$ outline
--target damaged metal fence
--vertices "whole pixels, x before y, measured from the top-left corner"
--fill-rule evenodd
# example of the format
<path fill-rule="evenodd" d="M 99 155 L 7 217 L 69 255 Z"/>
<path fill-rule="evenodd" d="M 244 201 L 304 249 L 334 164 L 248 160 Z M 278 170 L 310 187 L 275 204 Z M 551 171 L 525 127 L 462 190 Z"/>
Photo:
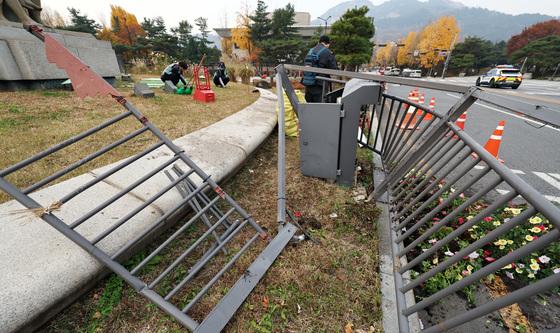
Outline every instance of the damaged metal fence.
<path fill-rule="evenodd" d="M 560 116 L 556 113 L 544 112 L 537 107 L 527 107 L 474 87 L 466 87 L 416 80 L 288 65 L 279 68 L 287 95 L 297 111 L 297 103 L 286 70 L 311 71 L 325 75 L 392 83 L 463 94 L 460 99 L 447 113 L 437 114 L 423 106 L 395 96 L 384 94 L 381 103 L 362 109 L 360 119 L 359 144 L 372 150 L 381 158 L 385 178 L 375 189 L 371 196 L 381 203 L 389 204 L 392 252 L 399 332 L 411 332 L 410 319 L 421 311 L 450 295 L 472 287 L 508 266 L 523 262 L 531 263 L 535 254 L 542 250 L 559 247 L 560 210 L 453 123 L 478 100 L 556 127 L 560 126 Z M 501 297 L 476 306 L 444 321 L 423 327 L 422 332 L 443 332 L 543 292 L 560 286 L 560 274 L 552 274 L 543 278 L 536 278 L 530 283 Z M 431 293 L 421 292 L 441 274 L 456 274 L 457 269 L 471 258 L 481 255 L 486 244 L 506 242 L 508 251 L 494 254 L 488 262 L 459 273 L 461 277 Z M 524 243 L 516 244 L 507 243 L 507 235 L 530 226 L 540 220 L 538 237 L 528 237 Z M 508 210 L 513 201 L 518 202 L 520 209 L 506 221 L 494 221 L 494 215 Z M 484 233 L 474 238 L 467 232 L 491 221 L 497 222 L 485 227 Z M 492 196 L 498 185 L 510 187 L 509 193 L 503 196 Z M 418 303 L 410 300 L 405 294 L 416 291 Z"/>
<path fill-rule="evenodd" d="M 273 240 L 236 201 L 223 191 L 221 187 L 124 97 L 54 39 L 37 27 L 31 27 L 30 31 L 45 43 L 48 60 L 67 71 L 79 96 L 109 95 L 124 108 L 124 112 L 92 128 L 5 169 L 0 172 L 0 188 L 59 232 L 75 243 L 124 280 L 137 292 L 148 299 L 191 331 L 212 333 L 221 331 L 293 236 L 295 229 L 290 224 L 281 229 Z M 130 158 L 103 169 L 102 173 L 66 193 L 53 204 L 45 206 L 38 202 L 34 193 L 99 158 L 129 144 L 136 148 L 143 146 L 143 150 Z M 66 154 L 70 152 L 82 157 L 39 181 L 24 188 L 17 188 L 11 179 L 23 169 L 48 160 L 54 154 Z M 175 187 L 183 197 L 157 217 L 138 234 L 128 235 L 128 227 L 146 218 L 161 199 L 172 195 Z M 126 256 L 146 239 L 153 239 L 169 226 L 173 228 L 161 241 L 152 244 L 150 250 L 137 263 L 127 264 Z M 116 128 L 128 128 L 128 134 L 96 151 L 86 153 L 89 140 L 102 140 L 106 132 Z M 103 186 L 110 183 L 112 176 L 127 174 L 131 184 L 120 187 L 117 193 L 105 196 Z M 138 196 L 133 192 L 140 189 L 152 194 L 133 207 L 129 198 Z M 72 201 L 80 196 L 93 196 L 91 207 L 78 206 Z M 238 279 L 233 286 L 222 281 L 225 276 Z M 118 240 L 112 244 L 124 244 L 108 250 L 107 239 Z M 261 252 L 257 257 L 249 253 L 251 248 Z M 60 210 L 72 213 L 61 217 Z M 114 207 L 120 207 L 116 217 Z M 112 212 L 110 218 L 106 214 L 107 210 Z M 165 174 L 171 182 L 165 182 Z M 143 157 L 150 157 L 151 163 Z M 180 221 L 170 226 L 174 220 Z"/>

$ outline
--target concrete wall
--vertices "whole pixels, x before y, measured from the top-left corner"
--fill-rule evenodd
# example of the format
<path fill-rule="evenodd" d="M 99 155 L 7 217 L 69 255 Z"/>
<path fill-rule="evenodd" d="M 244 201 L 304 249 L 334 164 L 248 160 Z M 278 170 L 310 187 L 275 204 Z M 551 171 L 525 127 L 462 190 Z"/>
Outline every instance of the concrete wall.
<path fill-rule="evenodd" d="M 14 23 L 7 25 L 0 25 L 0 81 L 32 81 L 61 80 L 69 78 L 65 72 L 47 61 L 43 43 L 36 37 Z M 86 63 L 90 65 L 93 70 L 104 77 L 116 77 L 120 75 L 120 71 L 115 53 L 110 42 L 98 40 L 90 34 L 51 29 L 45 28 L 45 31 L 50 33 L 73 53 Z"/>

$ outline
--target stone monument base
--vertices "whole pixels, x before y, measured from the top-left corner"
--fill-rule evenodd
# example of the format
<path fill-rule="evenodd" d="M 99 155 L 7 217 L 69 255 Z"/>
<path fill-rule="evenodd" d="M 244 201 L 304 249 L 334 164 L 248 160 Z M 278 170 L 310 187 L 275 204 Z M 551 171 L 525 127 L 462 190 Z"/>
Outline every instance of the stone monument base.
<path fill-rule="evenodd" d="M 18 23 L 1 24 L 0 29 L 0 90 L 42 89 L 51 88 L 61 88 L 60 84 L 68 78 L 67 74 L 53 64 L 49 63 L 46 57 L 44 45 L 39 39 L 24 29 L 22 25 Z M 120 76 L 120 71 L 116 56 L 110 42 L 98 40 L 91 34 L 44 28 L 45 32 L 50 33 L 59 41 L 95 71 L 111 83 L 114 83 L 116 78 Z"/>

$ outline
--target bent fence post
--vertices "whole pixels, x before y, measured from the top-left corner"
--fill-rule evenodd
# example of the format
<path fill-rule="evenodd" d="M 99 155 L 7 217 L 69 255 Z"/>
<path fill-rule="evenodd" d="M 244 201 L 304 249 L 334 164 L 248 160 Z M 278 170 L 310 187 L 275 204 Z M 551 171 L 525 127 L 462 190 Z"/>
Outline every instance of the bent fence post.
<path fill-rule="evenodd" d="M 469 135 L 454 124 L 455 120 L 477 101 L 487 103 L 525 118 L 540 122 L 544 125 L 560 128 L 560 113 L 550 112 L 541 106 L 517 102 L 505 97 L 473 87 L 467 87 L 435 82 L 290 65 L 283 65 L 278 72 L 284 83 L 288 82 L 287 71 L 310 71 L 348 80 L 352 78 L 403 85 L 462 94 L 459 100 L 446 114 L 437 114 L 422 105 L 385 93 L 380 105 L 372 105 L 371 121 L 367 121 L 368 113 L 361 115 L 359 136 L 356 143 L 376 154 L 382 165 L 374 167 L 382 172 L 380 181 L 371 196 L 389 205 L 390 242 L 392 247 L 393 276 L 396 293 L 396 314 L 400 332 L 409 333 L 413 329 L 409 322 L 413 315 L 455 292 L 474 286 L 506 266 L 520 260 L 528 260 L 534 253 L 558 244 L 560 237 L 560 209 L 489 153 Z M 439 289 L 417 303 L 404 296 L 439 275 L 449 271 L 471 255 L 481 253 L 484 247 L 505 237 L 507 233 L 517 228 L 527 228 L 530 220 L 549 222 L 549 227 L 540 231 L 538 239 L 515 245 L 508 253 L 498 256 L 479 268 L 473 268 L 466 276 Z M 422 332 L 443 332 L 535 295 L 560 286 L 560 273 L 538 279 L 504 296 L 478 305 L 453 317 L 423 328 Z M 525 203 L 517 216 L 513 216 L 508 222 L 500 221 L 477 239 L 460 238 L 465 232 L 480 225 L 506 209 L 513 200 Z M 456 223 L 458 218 L 487 198 L 489 202 L 467 221 L 462 222 L 440 239 L 431 240 L 434 234 Z M 460 240 L 464 243 L 459 251 L 436 261 L 450 245 Z M 491 196 L 499 186 L 511 187 L 511 192 L 493 200 Z M 428 261 L 431 267 L 424 272 L 418 268 Z M 439 214 L 446 216 L 435 223 L 433 218 Z M 434 119 L 430 122 L 422 121 L 430 113 Z M 414 124 L 410 115 L 421 120 Z M 453 203 L 463 197 L 458 205 Z"/>

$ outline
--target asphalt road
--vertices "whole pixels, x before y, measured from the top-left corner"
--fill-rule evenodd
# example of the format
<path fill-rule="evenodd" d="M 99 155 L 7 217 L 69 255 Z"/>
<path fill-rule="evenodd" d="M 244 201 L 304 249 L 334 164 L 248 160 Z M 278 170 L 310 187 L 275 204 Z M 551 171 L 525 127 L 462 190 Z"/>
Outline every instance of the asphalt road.
<path fill-rule="evenodd" d="M 517 98 L 525 102 L 542 106 L 556 112 L 560 112 L 560 81 L 530 80 L 524 80 L 521 85 L 517 90 L 507 88 L 499 89 L 482 86 L 481 88 L 497 94 L 516 99 Z M 427 79 L 430 81 L 449 83 L 467 86 L 471 86 L 475 84 L 477 78 L 475 75 L 470 77 L 455 77 L 443 79 L 435 78 Z"/>
<path fill-rule="evenodd" d="M 560 129 L 548 126 L 540 128 L 541 124 L 526 120 L 505 110 L 482 103 L 477 103 L 469 109 L 466 122 L 465 131 L 478 142 L 484 145 L 501 119 L 506 121 L 499 157 L 525 181 L 547 197 L 551 201 L 560 205 Z M 560 82 L 526 80 L 516 91 L 508 88 L 498 89 L 482 88 L 527 103 L 537 104 L 545 107 L 552 112 L 560 112 Z M 420 89 L 420 93 L 425 93 L 426 106 L 432 97 L 436 97 L 436 111 L 443 114 L 460 98 L 459 94 L 430 90 Z M 388 85 L 388 94 L 406 98 L 408 94 L 414 87 L 395 85 Z M 448 78 L 443 81 L 456 84 L 472 85 L 476 79 L 470 78 Z M 504 194 L 510 189 L 502 185 L 498 190 L 498 194 Z"/>

